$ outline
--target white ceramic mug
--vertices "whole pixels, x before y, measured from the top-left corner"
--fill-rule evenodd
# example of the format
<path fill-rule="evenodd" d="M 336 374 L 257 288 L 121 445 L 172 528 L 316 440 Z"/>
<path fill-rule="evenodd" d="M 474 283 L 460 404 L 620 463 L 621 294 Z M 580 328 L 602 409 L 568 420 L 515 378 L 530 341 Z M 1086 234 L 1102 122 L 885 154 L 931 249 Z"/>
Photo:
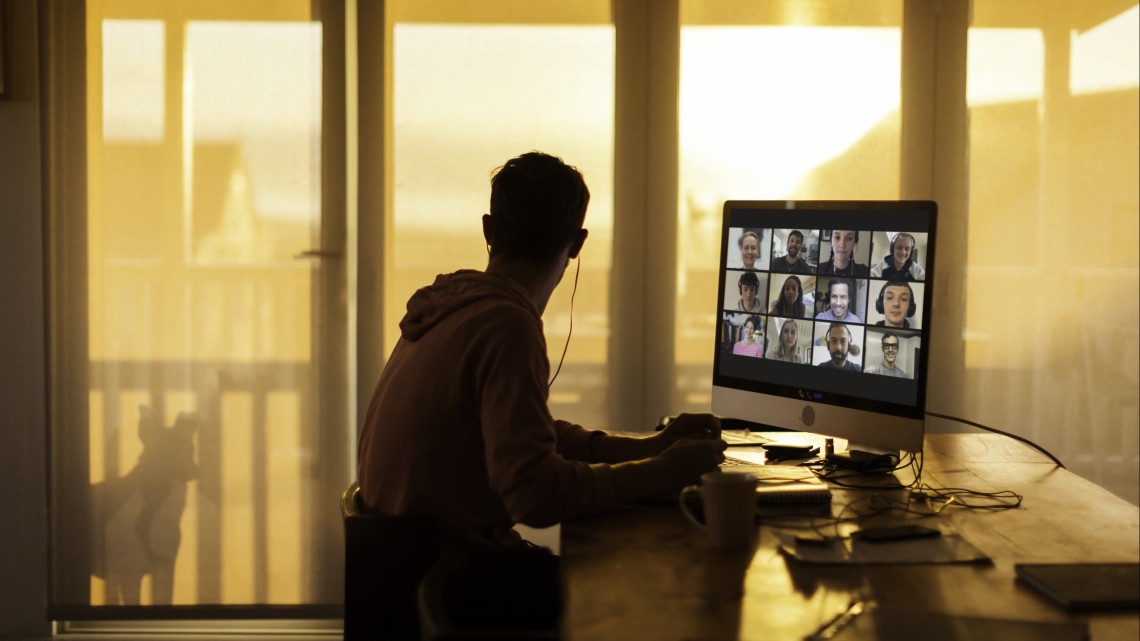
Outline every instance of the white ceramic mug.
<path fill-rule="evenodd" d="M 751 474 L 714 471 L 702 474 L 700 486 L 690 486 L 683 489 L 679 498 L 682 512 L 690 522 L 707 532 L 714 546 L 725 548 L 745 547 L 751 543 L 755 530 L 755 517 L 757 513 L 756 496 L 757 479 Z M 703 503 L 705 524 L 700 523 L 691 512 L 687 504 L 687 496 L 699 492 Z"/>

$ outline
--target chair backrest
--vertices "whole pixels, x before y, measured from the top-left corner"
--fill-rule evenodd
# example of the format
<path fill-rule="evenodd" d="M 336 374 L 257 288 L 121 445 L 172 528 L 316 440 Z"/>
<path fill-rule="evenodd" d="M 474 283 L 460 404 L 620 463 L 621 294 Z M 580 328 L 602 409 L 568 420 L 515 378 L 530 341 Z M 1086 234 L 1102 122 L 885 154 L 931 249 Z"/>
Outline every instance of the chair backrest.
<path fill-rule="evenodd" d="M 353 482 L 340 498 L 345 537 L 345 596 L 344 637 L 345 641 L 372 640 L 419 640 L 419 621 L 417 609 L 418 585 L 439 557 L 438 529 L 434 521 L 426 517 L 384 515 L 368 513 L 361 504 L 359 482 Z"/>
<path fill-rule="evenodd" d="M 420 585 L 419 603 L 423 641 L 557 641 L 562 604 L 559 558 L 542 548 L 471 550 L 453 553 L 440 560 L 429 572 Z"/>

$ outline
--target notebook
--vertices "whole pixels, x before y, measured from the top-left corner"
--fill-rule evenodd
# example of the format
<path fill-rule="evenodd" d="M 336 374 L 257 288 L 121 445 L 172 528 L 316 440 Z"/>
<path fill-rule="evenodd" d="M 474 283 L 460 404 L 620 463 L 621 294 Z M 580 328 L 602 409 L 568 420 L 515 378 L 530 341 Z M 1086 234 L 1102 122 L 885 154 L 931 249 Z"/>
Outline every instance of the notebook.
<path fill-rule="evenodd" d="M 729 454 L 721 468 L 725 473 L 750 473 L 758 479 L 757 494 L 757 504 L 805 504 L 830 502 L 832 497 L 830 489 L 808 468 L 790 465 L 763 465 L 764 453 L 740 451 Z"/>
<path fill-rule="evenodd" d="M 759 479 L 757 490 L 757 504 L 810 504 L 830 502 L 832 497 L 829 487 L 818 478 L 810 469 L 797 466 L 769 465 L 750 472 Z"/>
<path fill-rule="evenodd" d="M 815 504 L 830 503 L 832 496 L 830 488 L 807 468 L 789 465 L 764 465 L 764 452 L 740 451 L 728 456 L 720 468 L 723 473 L 750 473 L 758 479 L 758 485 L 756 493 L 758 505 L 779 504 Z M 654 504 L 669 504 L 676 505 L 678 494 L 666 494 L 648 498 L 646 502 Z M 699 507 L 699 495 L 693 493 L 688 498 L 694 508 Z"/>
<path fill-rule="evenodd" d="M 730 447 L 737 446 L 758 446 L 770 442 L 771 439 L 754 432 L 735 430 L 737 431 L 722 430 L 721 437 Z"/>
<path fill-rule="evenodd" d="M 1015 564 L 1015 572 L 1020 579 L 1068 610 L 1140 610 L 1140 563 L 1098 563 L 1079 564 Z"/>

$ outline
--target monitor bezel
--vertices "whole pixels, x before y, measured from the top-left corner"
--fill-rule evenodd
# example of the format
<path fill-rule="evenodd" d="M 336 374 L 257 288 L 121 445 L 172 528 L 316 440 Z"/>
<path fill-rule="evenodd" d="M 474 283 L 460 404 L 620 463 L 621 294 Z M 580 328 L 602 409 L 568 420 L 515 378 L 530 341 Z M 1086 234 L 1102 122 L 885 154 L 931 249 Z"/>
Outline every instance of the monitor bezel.
<path fill-rule="evenodd" d="M 926 233 L 924 295 L 922 303 L 921 346 L 915 377 L 918 391 L 913 405 L 856 397 L 829 392 L 825 402 L 810 400 L 813 391 L 775 383 L 738 378 L 721 373 L 722 354 L 719 332 L 714 332 L 712 409 L 715 414 L 782 428 L 800 430 L 842 438 L 868 446 L 907 451 L 921 451 L 924 432 L 930 350 L 932 296 L 937 228 L 937 203 L 927 200 L 731 200 L 724 203 L 721 229 L 717 295 L 718 327 L 725 294 L 725 272 L 728 268 L 728 235 L 733 214 L 742 210 L 801 211 L 833 214 L 843 212 L 916 212 L 925 216 Z M 895 231 L 875 228 L 866 231 Z"/>

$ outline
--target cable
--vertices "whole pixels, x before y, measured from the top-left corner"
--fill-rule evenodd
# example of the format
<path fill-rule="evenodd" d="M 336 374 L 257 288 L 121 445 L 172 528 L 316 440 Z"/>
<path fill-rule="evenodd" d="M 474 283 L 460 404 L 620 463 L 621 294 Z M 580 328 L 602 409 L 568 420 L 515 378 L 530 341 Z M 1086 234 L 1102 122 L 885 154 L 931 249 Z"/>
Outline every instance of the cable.
<path fill-rule="evenodd" d="M 866 472 L 838 467 L 824 459 L 820 459 L 818 463 L 813 463 L 811 467 L 818 467 L 822 471 L 816 472 L 819 477 L 844 489 L 893 490 L 910 488 L 915 486 L 921 476 L 922 465 L 914 453 L 906 452 L 893 469 L 880 471 Z M 868 485 L 845 482 L 846 479 L 866 477 L 878 477 L 898 471 L 908 469 L 914 470 L 916 466 L 918 470 L 914 472 L 915 480 L 907 484 L 903 484 L 897 481 Z"/>
<path fill-rule="evenodd" d="M 557 378 L 563 364 L 568 348 L 573 329 L 573 311 L 580 272 L 581 260 L 580 255 L 576 259 L 576 269 L 570 303 L 570 315 L 569 330 L 562 354 L 557 368 L 552 378 L 548 383 L 548 388 L 552 386 L 554 382 Z"/>
<path fill-rule="evenodd" d="M 951 506 L 962 509 L 979 510 L 1002 510 L 1019 508 L 1024 497 L 1011 490 L 988 492 L 956 487 L 935 487 L 921 481 L 925 457 L 920 452 L 906 454 L 892 472 L 909 469 L 914 476 L 913 480 L 905 484 L 896 480 L 875 484 L 859 484 L 846 481 L 863 477 L 881 477 L 883 472 L 867 473 L 834 467 L 822 461 L 814 466 L 822 469 L 816 474 L 829 483 L 845 489 L 870 490 L 877 491 L 869 499 L 885 501 L 887 506 L 881 506 L 876 514 L 892 510 L 900 511 L 919 516 L 932 516 Z M 909 504 L 916 501 L 938 502 L 943 504 L 930 512 L 912 510 Z M 910 489 L 905 501 L 879 493 Z M 844 509 L 862 501 L 869 497 L 865 497 L 851 502 Z"/>
<path fill-rule="evenodd" d="M 1004 490 L 993 492 L 984 492 L 962 488 L 937 488 L 927 485 L 921 485 L 916 491 L 911 493 L 911 500 L 917 500 L 917 494 L 925 495 L 926 500 L 934 500 L 945 501 L 947 505 L 951 502 L 962 508 L 974 510 L 999 510 L 1014 509 L 1020 507 L 1024 497 L 1011 490 Z M 979 503 L 962 498 L 962 497 L 981 500 L 985 503 Z"/>
<path fill-rule="evenodd" d="M 1056 465 L 1062 469 L 1068 469 L 1058 458 L 1038 444 L 1023 437 L 994 428 L 972 421 L 953 416 L 929 412 L 925 412 L 927 416 L 945 419 L 961 423 L 1011 438 L 1028 445 L 1036 449 L 1052 460 Z"/>

